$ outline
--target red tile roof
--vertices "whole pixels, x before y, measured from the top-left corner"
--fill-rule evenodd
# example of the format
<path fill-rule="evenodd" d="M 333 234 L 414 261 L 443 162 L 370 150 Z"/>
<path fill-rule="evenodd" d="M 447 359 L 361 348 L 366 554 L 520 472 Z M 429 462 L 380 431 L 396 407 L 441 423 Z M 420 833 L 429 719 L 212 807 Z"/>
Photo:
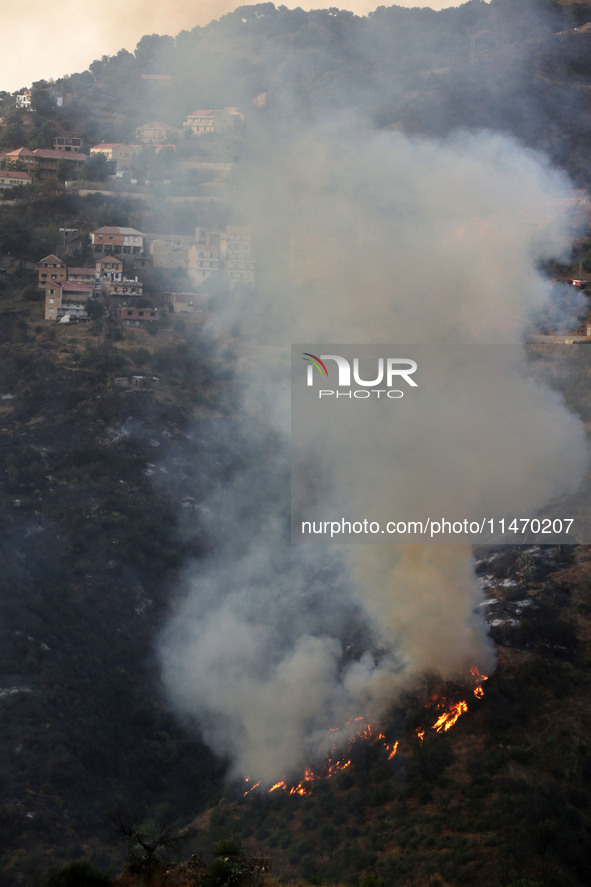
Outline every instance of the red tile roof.
<path fill-rule="evenodd" d="M 14 178 L 31 181 L 31 176 L 27 172 L 8 169 L 0 171 L 0 175 L 5 177 Z"/>
<path fill-rule="evenodd" d="M 92 294 L 93 288 L 91 284 L 79 282 L 60 281 L 62 282 L 50 281 L 47 285 L 59 287 L 62 289 L 62 295 L 69 293 L 90 294 Z"/>
<path fill-rule="evenodd" d="M 79 152 L 65 152 L 52 149 L 38 149 L 33 152 L 33 155 L 45 159 L 53 159 L 77 162 L 81 163 L 87 160 L 87 155 Z"/>
<path fill-rule="evenodd" d="M 96 264 L 113 263 L 122 265 L 123 264 L 121 260 L 117 258 L 107 254 L 100 259 L 97 259 Z M 98 229 L 102 231 L 106 229 Z M 92 233 L 98 233 L 97 231 Z"/>
<path fill-rule="evenodd" d="M 86 283 L 78 282 L 62 282 L 61 285 L 63 293 L 69 292 L 78 293 L 86 293 L 91 294 L 93 290 L 92 285 Z"/>
<path fill-rule="evenodd" d="M 34 157 L 35 153 L 24 147 L 22 147 L 13 151 L 5 153 L 5 157 L 24 157 L 22 156 L 30 157 Z"/>
<path fill-rule="evenodd" d="M 104 226 L 92 232 L 92 234 L 107 234 L 144 236 L 141 232 L 133 228 L 113 226 Z"/>
<path fill-rule="evenodd" d="M 42 264 L 47 263 L 55 264 L 56 262 L 65 267 L 65 263 L 58 257 L 54 254 L 51 254 L 46 257 L 38 261 L 38 265 Z"/>

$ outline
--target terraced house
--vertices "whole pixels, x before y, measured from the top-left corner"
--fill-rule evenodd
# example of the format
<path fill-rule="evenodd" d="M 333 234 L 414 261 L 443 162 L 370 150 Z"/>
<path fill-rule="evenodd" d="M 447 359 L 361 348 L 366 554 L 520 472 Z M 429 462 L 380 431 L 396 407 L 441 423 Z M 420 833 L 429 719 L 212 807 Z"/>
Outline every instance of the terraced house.
<path fill-rule="evenodd" d="M 60 150 L 38 148 L 33 151 L 22 147 L 4 154 L 5 165 L 9 169 L 14 168 L 18 169 L 22 165 L 27 172 L 38 178 L 45 178 L 58 175 L 58 163 L 70 163 L 80 167 L 87 159 L 87 155 L 80 152 L 67 153 Z"/>
<path fill-rule="evenodd" d="M 91 244 L 95 255 L 138 255 L 144 252 L 144 235 L 135 229 L 126 227 L 105 226 L 91 233 Z"/>

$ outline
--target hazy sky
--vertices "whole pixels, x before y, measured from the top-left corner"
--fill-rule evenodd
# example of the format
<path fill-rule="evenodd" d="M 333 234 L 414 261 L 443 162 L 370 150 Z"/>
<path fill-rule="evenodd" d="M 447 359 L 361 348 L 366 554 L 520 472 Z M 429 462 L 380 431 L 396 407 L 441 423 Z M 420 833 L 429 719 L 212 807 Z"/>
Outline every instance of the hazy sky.
<path fill-rule="evenodd" d="M 242 5 L 235 0 L 168 0 L 165 4 L 152 0 L 103 0 L 99 5 L 79 0 L 63 0 L 53 5 L 40 0 L 22 0 L 16 4 L 6 4 L 3 14 L 4 25 L 0 32 L 0 89 L 12 92 L 37 80 L 54 78 L 84 70 L 94 59 L 113 54 L 123 48 L 132 51 L 143 35 L 153 33 L 175 35 L 181 30 L 204 24 Z M 369 0 L 349 0 L 341 6 L 360 14 L 365 14 L 380 5 L 393 5 Z M 398 6 L 428 6 L 437 9 L 460 4 L 442 0 L 398 0 Z M 327 8 L 334 3 L 299 3 L 282 1 L 291 8 Z"/>

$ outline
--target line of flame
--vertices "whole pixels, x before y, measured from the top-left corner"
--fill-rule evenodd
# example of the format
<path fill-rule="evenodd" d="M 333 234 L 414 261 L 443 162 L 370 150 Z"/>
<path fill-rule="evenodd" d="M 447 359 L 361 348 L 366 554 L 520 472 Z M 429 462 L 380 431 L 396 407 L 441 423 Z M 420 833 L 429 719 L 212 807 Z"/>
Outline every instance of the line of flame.
<path fill-rule="evenodd" d="M 307 768 L 300 782 L 290 787 L 284 780 L 278 781 L 268 789 L 269 794 L 280 789 L 290 794 L 308 795 L 311 791 L 310 783 L 323 778 L 329 778 L 350 766 L 352 760 L 345 755 L 334 762 L 329 755 L 324 764 L 317 770 Z M 442 697 L 436 697 L 428 704 L 428 708 L 434 704 L 439 708 L 449 706 L 439 716 L 431 728 L 438 733 L 450 730 L 461 716 L 469 710 L 465 699 L 451 705 Z M 349 750 L 357 741 L 367 741 L 372 744 L 380 743 L 388 753 L 388 760 L 392 759 L 397 753 L 399 742 L 387 743 L 385 734 L 374 729 L 363 716 L 358 716 L 346 722 L 345 727 L 355 723 L 363 722 L 364 726 L 352 739 L 349 744 Z M 470 666 L 470 672 L 474 681 L 473 693 L 476 698 L 482 698 L 484 694 L 482 683 L 489 678 L 485 675 L 481 674 L 476 666 Z M 260 781 L 244 792 L 244 798 L 261 785 Z M 421 743 L 424 739 L 425 731 L 417 727 L 416 733 Z M 341 732 L 342 726 L 328 729 L 327 733 Z M 244 781 L 249 782 L 248 776 Z"/>

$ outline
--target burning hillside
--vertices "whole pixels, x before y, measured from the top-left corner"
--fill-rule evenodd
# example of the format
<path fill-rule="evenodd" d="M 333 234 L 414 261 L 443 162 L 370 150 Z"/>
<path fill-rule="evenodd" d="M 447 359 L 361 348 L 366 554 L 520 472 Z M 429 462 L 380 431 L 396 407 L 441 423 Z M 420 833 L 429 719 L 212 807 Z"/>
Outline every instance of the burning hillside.
<path fill-rule="evenodd" d="M 327 732 L 341 735 L 345 732 L 354 734 L 344 749 L 335 742 L 320 765 L 306 768 L 303 776 L 296 784 L 282 779 L 274 783 L 269 789 L 263 779 L 251 785 L 252 780 L 248 777 L 244 780 L 248 786 L 243 796 L 247 796 L 258 789 L 271 793 L 280 790 L 291 795 L 308 795 L 314 783 L 330 778 L 350 767 L 352 762 L 352 754 L 355 748 L 364 744 L 384 749 L 387 760 L 391 760 L 397 754 L 400 740 L 390 740 L 384 732 L 372 726 L 364 716 L 358 716 L 349 721 L 342 727 L 335 727 Z M 425 707 L 429 713 L 437 713 L 437 717 L 430 729 L 438 733 L 449 731 L 455 724 L 460 716 L 468 712 L 468 702 L 464 699 L 455 699 L 455 693 L 449 695 L 433 694 Z M 483 683 L 488 679 L 474 664 L 470 669 L 469 683 L 474 697 L 481 700 L 484 695 Z M 416 733 L 421 743 L 425 735 L 425 730 L 417 728 Z"/>

